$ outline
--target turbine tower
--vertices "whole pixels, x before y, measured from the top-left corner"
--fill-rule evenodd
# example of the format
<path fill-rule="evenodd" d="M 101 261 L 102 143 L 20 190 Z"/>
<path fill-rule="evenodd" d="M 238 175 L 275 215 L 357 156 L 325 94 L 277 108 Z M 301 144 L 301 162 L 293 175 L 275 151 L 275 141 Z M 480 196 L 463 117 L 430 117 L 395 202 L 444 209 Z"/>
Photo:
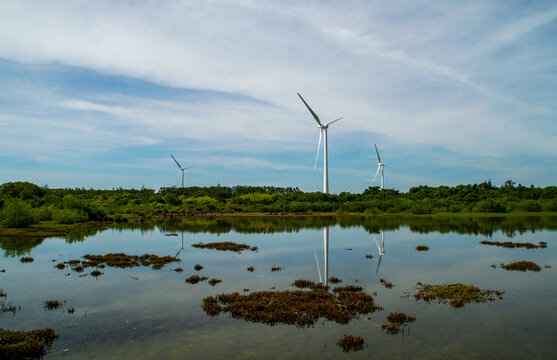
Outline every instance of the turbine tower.
<path fill-rule="evenodd" d="M 372 183 L 373 183 L 379 172 L 381 169 L 381 190 L 385 189 L 384 188 L 384 163 L 382 163 L 380 157 L 376 144 L 374 144 L 378 160 L 378 167 L 375 175 L 372 181 Z"/>
<path fill-rule="evenodd" d="M 174 161 L 175 161 L 181 172 L 182 182 L 181 188 L 182 187 L 183 189 L 184 185 L 184 170 L 185 170 L 190 168 L 194 166 L 192 166 L 184 168 L 182 167 L 181 166 L 178 161 L 174 158 L 172 154 L 170 154 L 170 155 Z"/>
<path fill-rule="evenodd" d="M 320 134 L 314 169 L 317 163 L 321 144 L 322 137 L 324 144 L 324 174 L 323 193 L 328 194 L 328 162 L 327 155 L 328 151 L 327 146 L 327 130 L 328 126 L 337 121 L 342 119 L 342 117 L 331 121 L 326 123 L 322 123 L 317 115 L 310 107 L 305 101 L 298 92 L 298 95 L 305 105 L 316 121 L 320 130 Z"/>
<path fill-rule="evenodd" d="M 382 241 L 380 247 L 376 239 L 374 234 L 373 237 L 375 241 L 379 251 L 379 258 L 376 270 L 376 275 L 377 275 L 379 267 L 380 267 L 381 260 L 383 255 L 385 255 L 385 250 L 384 243 L 385 239 L 384 235 L 384 231 L 382 228 L 381 233 Z"/>

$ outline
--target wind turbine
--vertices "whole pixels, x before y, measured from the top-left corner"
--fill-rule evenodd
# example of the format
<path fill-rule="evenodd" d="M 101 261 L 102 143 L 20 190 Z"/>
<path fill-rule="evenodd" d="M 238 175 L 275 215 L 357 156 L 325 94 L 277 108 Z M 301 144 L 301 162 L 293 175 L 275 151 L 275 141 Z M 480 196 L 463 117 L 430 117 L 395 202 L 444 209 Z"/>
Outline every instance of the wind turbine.
<path fill-rule="evenodd" d="M 317 162 L 320 149 L 321 143 L 322 138 L 324 138 L 324 178 L 323 193 L 328 194 L 328 175 L 327 144 L 327 130 L 328 126 L 337 121 L 342 119 L 342 117 L 339 118 L 326 123 L 322 123 L 317 115 L 310 107 L 298 92 L 298 95 L 305 105 L 316 121 L 320 130 L 319 142 L 314 167 L 315 169 Z"/>
<path fill-rule="evenodd" d="M 324 285 L 328 285 L 328 261 L 329 253 L 328 255 L 329 247 L 329 226 L 325 226 L 323 229 L 324 247 L 324 267 L 323 278 L 322 278 L 316 251 L 314 250 L 315 257 L 317 268 L 320 283 L 323 283 Z"/>
<path fill-rule="evenodd" d="M 385 189 L 384 188 L 384 163 L 382 163 L 380 157 L 376 144 L 374 144 L 378 160 L 378 167 L 375 175 L 372 181 L 372 183 L 373 183 L 377 176 L 380 170 L 381 170 L 381 190 Z"/>
<path fill-rule="evenodd" d="M 182 180 L 182 184 L 181 186 L 183 189 L 184 185 L 184 170 L 187 169 L 194 167 L 192 166 L 191 166 L 184 168 L 180 165 L 178 161 L 174 158 L 172 154 L 170 154 L 170 155 L 174 161 L 175 161 L 181 172 Z"/>

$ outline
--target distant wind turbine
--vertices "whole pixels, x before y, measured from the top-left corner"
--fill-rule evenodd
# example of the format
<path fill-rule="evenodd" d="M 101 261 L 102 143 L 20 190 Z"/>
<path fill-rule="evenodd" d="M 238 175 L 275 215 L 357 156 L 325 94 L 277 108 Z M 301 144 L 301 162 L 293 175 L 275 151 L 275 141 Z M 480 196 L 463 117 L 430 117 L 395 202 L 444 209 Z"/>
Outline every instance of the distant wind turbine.
<path fill-rule="evenodd" d="M 323 193 L 328 194 L 328 165 L 327 152 L 328 154 L 327 145 L 327 130 L 328 126 L 337 121 L 342 119 L 342 117 L 323 124 L 317 115 L 310 107 L 305 101 L 298 92 L 298 95 L 305 105 L 316 121 L 320 130 L 319 142 L 314 167 L 315 169 L 317 162 L 321 144 L 322 137 L 324 140 L 324 178 Z"/>
<path fill-rule="evenodd" d="M 378 160 L 378 167 L 375 175 L 372 181 L 372 183 L 373 183 L 377 176 L 379 172 L 380 170 L 381 172 L 381 190 L 385 189 L 384 188 L 384 163 L 382 163 L 380 157 L 376 144 L 374 144 Z"/>
<path fill-rule="evenodd" d="M 174 161 L 175 161 L 181 172 L 182 179 L 182 183 L 181 187 L 183 188 L 184 186 L 184 170 L 194 167 L 192 166 L 191 166 L 184 168 L 180 165 L 178 161 L 174 158 L 172 154 L 170 154 L 170 155 Z"/>

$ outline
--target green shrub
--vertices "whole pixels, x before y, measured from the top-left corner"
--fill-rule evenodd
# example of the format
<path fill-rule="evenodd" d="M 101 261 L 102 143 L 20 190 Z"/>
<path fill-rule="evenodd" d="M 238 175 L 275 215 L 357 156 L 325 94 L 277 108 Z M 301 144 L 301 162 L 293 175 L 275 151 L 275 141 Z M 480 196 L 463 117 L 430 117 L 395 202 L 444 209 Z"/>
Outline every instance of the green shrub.
<path fill-rule="evenodd" d="M 7 201 L 4 206 L 0 212 L 0 221 L 2 226 L 10 228 L 22 228 L 29 227 L 33 224 L 38 223 L 39 219 L 32 207 L 28 204 L 23 201 L 16 199 L 12 199 L 14 200 Z"/>
<path fill-rule="evenodd" d="M 54 212 L 54 208 L 52 207 L 43 206 L 36 210 L 36 214 L 38 217 L 40 221 L 48 221 L 52 220 L 52 217 Z"/>
<path fill-rule="evenodd" d="M 62 224 L 71 224 L 80 222 L 84 222 L 89 220 L 87 214 L 81 210 L 69 209 L 62 209 L 56 210 L 53 214 L 52 219 L 56 222 Z"/>

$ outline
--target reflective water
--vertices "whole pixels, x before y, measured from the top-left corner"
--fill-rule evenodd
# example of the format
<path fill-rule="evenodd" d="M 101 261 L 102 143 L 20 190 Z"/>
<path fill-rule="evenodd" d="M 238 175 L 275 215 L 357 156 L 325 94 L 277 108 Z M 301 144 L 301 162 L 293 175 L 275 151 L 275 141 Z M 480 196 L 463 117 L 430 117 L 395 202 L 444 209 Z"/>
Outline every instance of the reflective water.
<path fill-rule="evenodd" d="M 200 218 L 139 225 L 127 225 L 73 239 L 52 238 L 41 241 L 20 241 L 16 239 L 0 239 L 3 255 L 0 259 L 0 286 L 7 294 L 5 300 L 21 307 L 18 312 L 0 314 L 0 327 L 11 329 L 53 328 L 60 334 L 46 358 L 98 359 L 201 358 L 370 358 L 444 359 L 448 358 L 557 359 L 557 346 L 554 341 L 557 332 L 556 287 L 556 217 L 502 218 L 443 218 L 267 217 L 263 218 Z M 212 320 L 200 307 L 205 296 L 244 290 L 293 289 L 290 285 L 295 279 L 324 280 L 332 276 L 343 278 L 343 284 L 359 284 L 370 294 L 376 292 L 375 301 L 385 309 L 344 325 L 323 321 L 308 329 L 282 325 L 272 327 L 234 319 L 225 313 Z M 120 251 L 132 255 L 150 254 L 179 256 L 181 263 L 168 265 L 158 271 L 143 267 L 128 269 L 105 268 L 98 278 L 55 268 L 56 262 L 80 258 L 86 254 L 104 254 Z M 458 310 L 447 305 L 416 302 L 411 296 L 418 281 L 431 284 L 468 282 L 482 288 L 505 290 L 504 299 L 492 303 L 469 304 Z M 380 329 L 390 311 L 402 311 L 417 317 L 403 336 L 386 334 Z M 235 253 L 193 248 L 192 243 L 230 241 L 258 246 L 258 252 Z M 363 351 L 345 354 L 335 344 L 343 334 L 363 335 L 366 345 Z M 547 249 L 509 249 L 479 244 L 488 237 L 491 241 L 547 242 Z M 489 266 L 521 260 L 533 261 L 543 267 L 540 272 L 515 272 Z M 223 280 L 213 288 L 206 282 L 193 285 L 184 282 L 193 273 Z M 44 311 L 44 300 L 66 300 L 64 310 Z M 23 264 L 18 260 L 22 255 L 34 257 L 33 263 Z M 380 284 L 381 277 L 396 285 L 390 290 Z M 429 251 L 417 252 L 416 245 L 429 245 Z M 205 266 L 199 273 L 193 269 L 195 263 Z M 183 274 L 171 270 L 178 266 L 184 268 Z M 283 267 L 283 271 L 271 272 L 273 266 Z M 256 267 L 252 274 L 245 269 L 250 266 Z M 71 307 L 75 308 L 73 315 L 66 311 Z M 175 232 L 179 236 L 164 236 Z"/>

